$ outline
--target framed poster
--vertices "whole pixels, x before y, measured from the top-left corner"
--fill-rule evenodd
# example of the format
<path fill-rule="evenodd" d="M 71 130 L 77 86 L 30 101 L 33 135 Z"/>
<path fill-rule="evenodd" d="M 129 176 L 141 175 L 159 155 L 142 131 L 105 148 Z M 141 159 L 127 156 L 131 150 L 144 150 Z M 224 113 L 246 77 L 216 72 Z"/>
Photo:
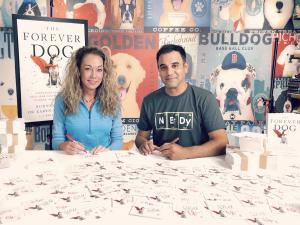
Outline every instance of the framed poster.
<path fill-rule="evenodd" d="M 13 22 L 16 78 L 18 113 L 18 117 L 24 119 L 26 123 L 37 123 L 50 122 L 53 118 L 54 101 L 57 94 L 60 90 L 64 76 L 66 63 L 71 56 L 72 52 L 81 47 L 87 45 L 88 24 L 86 20 L 49 18 L 47 17 L 38 17 L 18 15 L 13 15 Z"/>

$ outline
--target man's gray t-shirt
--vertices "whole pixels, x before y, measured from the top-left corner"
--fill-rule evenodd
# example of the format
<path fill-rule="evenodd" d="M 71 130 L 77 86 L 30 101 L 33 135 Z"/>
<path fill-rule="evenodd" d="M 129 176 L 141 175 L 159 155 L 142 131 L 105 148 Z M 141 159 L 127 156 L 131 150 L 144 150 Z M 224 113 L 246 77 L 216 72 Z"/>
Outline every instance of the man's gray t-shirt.
<path fill-rule="evenodd" d="M 208 133 L 209 132 L 219 129 L 225 129 L 225 124 L 218 106 L 214 95 L 208 91 L 189 84 L 187 90 L 179 96 L 170 96 L 165 93 L 165 88 L 163 87 L 145 97 L 143 101 L 138 128 L 143 131 L 153 130 L 153 141 L 155 145 L 160 146 L 166 142 L 170 142 L 178 137 L 180 139 L 176 143 L 185 147 L 203 144 L 209 140 Z"/>

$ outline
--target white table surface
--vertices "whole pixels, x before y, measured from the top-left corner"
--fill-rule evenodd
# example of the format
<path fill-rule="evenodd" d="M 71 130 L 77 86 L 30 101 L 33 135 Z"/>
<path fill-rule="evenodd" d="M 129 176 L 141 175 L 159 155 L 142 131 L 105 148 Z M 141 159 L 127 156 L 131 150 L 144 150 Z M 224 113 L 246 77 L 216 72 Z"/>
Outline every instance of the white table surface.
<path fill-rule="evenodd" d="M 269 171 L 261 170 L 249 173 L 236 171 L 231 171 L 224 161 L 224 156 L 176 161 L 167 160 L 158 155 L 144 156 L 134 151 L 120 151 L 106 152 L 96 156 L 78 155 L 67 155 L 60 151 L 27 151 L 21 154 L 16 155 L 9 168 L 0 169 L 0 224 L 85 224 L 204 224 L 300 224 L 300 167 L 299 158 L 293 158 L 285 163 L 281 163 L 276 171 Z M 63 215 L 60 219 L 56 215 Z"/>

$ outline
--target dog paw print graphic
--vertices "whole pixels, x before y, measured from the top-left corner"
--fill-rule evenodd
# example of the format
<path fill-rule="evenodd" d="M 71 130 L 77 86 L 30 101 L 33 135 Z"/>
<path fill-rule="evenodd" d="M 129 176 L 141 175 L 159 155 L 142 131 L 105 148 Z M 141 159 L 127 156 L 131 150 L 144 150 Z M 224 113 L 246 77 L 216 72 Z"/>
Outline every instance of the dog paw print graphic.
<path fill-rule="evenodd" d="M 191 6 L 193 15 L 197 17 L 201 17 L 205 15 L 208 9 L 207 1 L 205 0 L 193 0 L 192 4 Z"/>

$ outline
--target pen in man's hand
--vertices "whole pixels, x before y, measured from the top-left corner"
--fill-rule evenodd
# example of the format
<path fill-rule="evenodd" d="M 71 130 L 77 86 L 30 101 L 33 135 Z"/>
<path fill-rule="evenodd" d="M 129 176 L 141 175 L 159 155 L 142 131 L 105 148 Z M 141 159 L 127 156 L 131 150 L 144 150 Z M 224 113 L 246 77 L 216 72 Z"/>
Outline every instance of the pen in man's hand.
<path fill-rule="evenodd" d="M 173 143 L 172 144 L 177 142 L 179 139 L 179 137 L 176 138 L 169 143 Z"/>
<path fill-rule="evenodd" d="M 78 142 L 74 139 L 73 139 L 71 135 L 67 134 L 66 135 L 67 139 L 72 142 L 75 143 L 80 143 Z M 88 153 L 85 149 L 81 150 L 84 151 L 86 153 Z"/>
<path fill-rule="evenodd" d="M 179 139 L 179 137 L 176 138 L 170 142 L 168 142 L 164 144 L 159 147 L 155 148 L 155 150 L 162 151 L 161 148 L 163 148 L 163 146 L 171 144 L 175 144 Z"/>

